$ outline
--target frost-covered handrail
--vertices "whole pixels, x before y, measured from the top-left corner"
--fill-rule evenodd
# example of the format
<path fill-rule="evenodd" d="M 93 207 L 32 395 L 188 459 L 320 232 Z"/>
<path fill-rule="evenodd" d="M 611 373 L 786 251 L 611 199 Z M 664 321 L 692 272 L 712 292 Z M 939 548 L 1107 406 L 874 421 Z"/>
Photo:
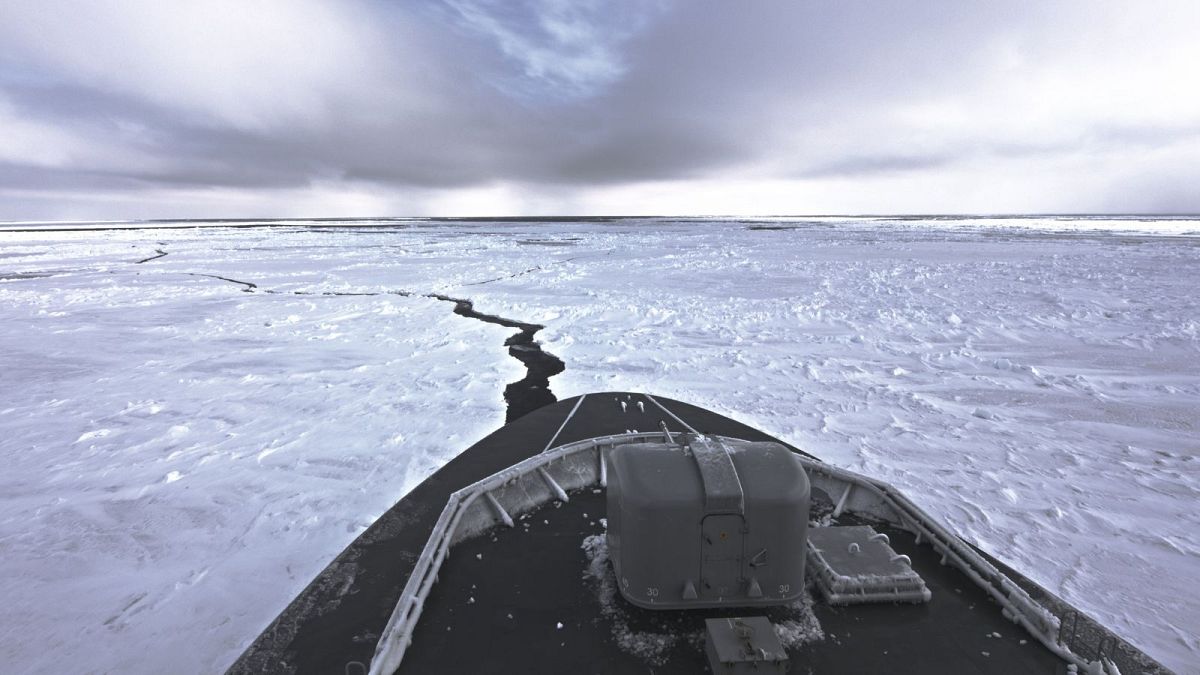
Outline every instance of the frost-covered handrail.
<path fill-rule="evenodd" d="M 941 556 L 943 563 L 949 562 L 959 569 L 1001 605 L 1003 614 L 1012 621 L 1022 626 L 1049 650 L 1065 660 L 1082 667 L 1094 665 L 1057 641 L 1059 619 L 957 536 L 949 531 L 928 514 L 888 483 L 801 456 L 800 460 L 807 471 L 823 474 L 831 478 L 849 484 L 839 503 L 839 511 L 848 494 L 850 486 L 863 488 L 895 511 L 902 527 L 916 533 L 918 544 L 924 537 Z"/>
<path fill-rule="evenodd" d="M 632 443 L 663 439 L 663 431 L 630 433 L 591 438 L 559 446 L 534 456 L 453 493 L 435 525 L 377 645 L 370 669 L 370 675 L 391 675 L 400 665 L 425 602 L 465 512 L 481 495 L 485 496 L 499 512 L 500 519 L 507 523 L 512 521 L 490 492 L 532 473 L 538 472 L 553 462 L 579 452 Z M 602 460 L 598 469 L 600 485 L 605 485 Z"/>

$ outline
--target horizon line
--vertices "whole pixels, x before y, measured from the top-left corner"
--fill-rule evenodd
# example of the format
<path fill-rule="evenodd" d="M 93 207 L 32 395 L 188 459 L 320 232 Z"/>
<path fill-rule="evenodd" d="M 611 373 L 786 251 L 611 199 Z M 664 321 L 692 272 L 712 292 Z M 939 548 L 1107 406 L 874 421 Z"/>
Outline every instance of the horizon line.
<path fill-rule="evenodd" d="M 192 217 L 45 220 L 41 219 L 0 220 L 0 226 L 17 226 L 158 223 L 209 223 L 232 224 L 303 222 L 440 221 L 453 222 L 491 221 L 506 222 L 534 222 L 647 219 L 704 220 L 728 219 L 733 220 L 826 218 L 915 220 L 920 219 L 991 219 L 1014 218 L 1113 218 L 1200 219 L 1200 212 L 1040 212 L 976 213 L 823 213 L 801 214 L 700 214 L 678 215 L 661 214 L 583 215 L 510 215 L 401 216 L 393 215 L 365 216 L 334 216 Z"/>

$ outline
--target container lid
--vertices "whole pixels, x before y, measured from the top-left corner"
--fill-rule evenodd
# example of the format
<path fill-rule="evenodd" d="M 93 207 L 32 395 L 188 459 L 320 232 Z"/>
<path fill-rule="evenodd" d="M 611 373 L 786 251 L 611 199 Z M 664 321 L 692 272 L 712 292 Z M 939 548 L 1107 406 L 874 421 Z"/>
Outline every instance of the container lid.
<path fill-rule="evenodd" d="M 674 505 L 700 505 L 704 514 L 744 514 L 747 503 L 765 500 L 807 503 L 809 496 L 809 482 L 802 466 L 793 453 L 778 443 L 734 441 L 709 437 L 690 436 L 684 445 L 661 443 L 641 443 L 618 446 L 606 453 L 613 478 L 621 487 L 622 498 L 642 507 L 670 508 Z"/>

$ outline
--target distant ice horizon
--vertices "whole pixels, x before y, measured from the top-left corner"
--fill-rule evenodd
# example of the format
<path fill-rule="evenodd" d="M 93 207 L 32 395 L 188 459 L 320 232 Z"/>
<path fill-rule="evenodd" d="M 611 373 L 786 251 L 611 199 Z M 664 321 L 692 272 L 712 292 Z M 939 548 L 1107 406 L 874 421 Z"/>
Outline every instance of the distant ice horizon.
<path fill-rule="evenodd" d="M 691 223 L 775 223 L 796 223 L 815 222 L 863 225 L 920 224 L 927 226 L 968 228 L 972 226 L 1003 228 L 1087 230 L 1155 234 L 1200 235 L 1200 213 L 1014 213 L 1010 214 L 932 213 L 867 214 L 815 214 L 793 215 L 758 214 L 678 215 L 533 215 L 360 216 L 352 217 L 325 216 L 299 217 L 178 218 L 45 220 L 0 220 L 0 231 L 20 231 L 26 228 L 42 231 L 66 230 L 143 229 L 304 226 L 349 227 L 368 225 L 416 224 L 525 223 L 545 224 L 614 221 L 629 221 Z M 1074 224 L 1071 228 L 1061 227 L 1067 223 Z"/>

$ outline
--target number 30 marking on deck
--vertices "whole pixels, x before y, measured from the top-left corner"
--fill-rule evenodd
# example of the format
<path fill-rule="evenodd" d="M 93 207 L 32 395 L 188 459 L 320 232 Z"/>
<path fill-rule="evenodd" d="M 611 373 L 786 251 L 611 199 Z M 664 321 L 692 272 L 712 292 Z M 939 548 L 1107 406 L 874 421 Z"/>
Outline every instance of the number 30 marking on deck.
<path fill-rule="evenodd" d="M 659 589 L 655 587 L 648 587 L 646 591 L 646 596 L 653 598 L 659 596 Z"/>

